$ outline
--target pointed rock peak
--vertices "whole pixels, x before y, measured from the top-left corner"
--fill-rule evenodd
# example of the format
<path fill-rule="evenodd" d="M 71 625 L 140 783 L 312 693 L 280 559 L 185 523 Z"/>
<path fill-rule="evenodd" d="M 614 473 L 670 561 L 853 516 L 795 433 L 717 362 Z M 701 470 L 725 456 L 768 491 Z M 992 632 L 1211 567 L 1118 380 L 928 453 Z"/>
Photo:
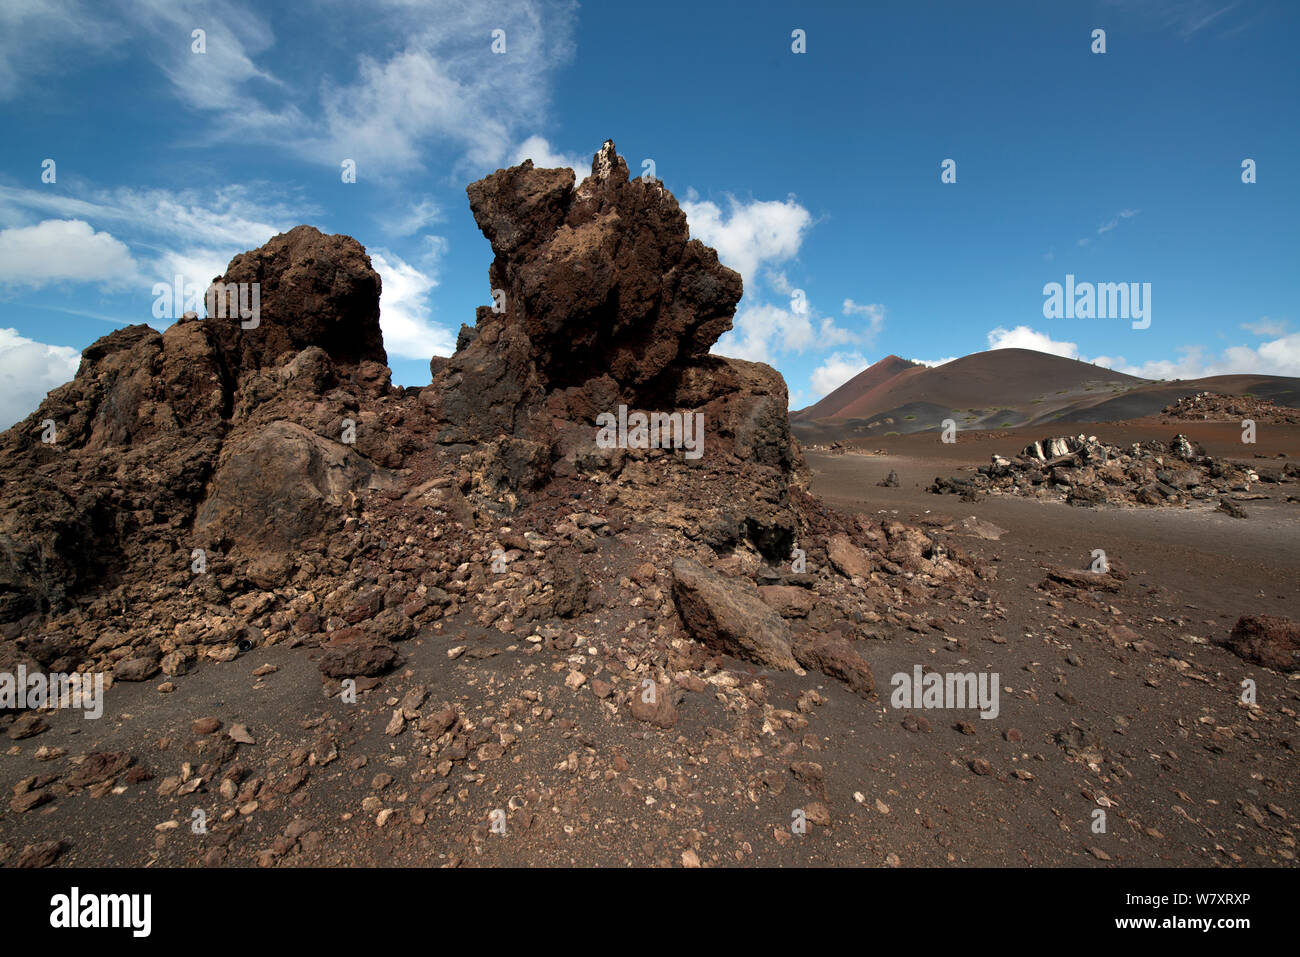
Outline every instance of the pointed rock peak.
<path fill-rule="evenodd" d="M 612 139 L 606 139 L 599 150 L 594 156 L 592 167 L 592 175 L 600 179 L 605 179 L 611 174 L 619 161 L 615 145 Z"/>
<path fill-rule="evenodd" d="M 521 329 L 542 382 L 550 388 L 575 386 L 603 375 L 628 388 L 640 386 L 671 370 L 679 371 L 701 358 L 730 326 L 744 287 L 738 274 L 718 263 L 716 252 L 691 239 L 686 217 L 669 192 L 629 182 L 628 167 L 609 139 L 593 157 L 592 171 L 574 191 L 572 170 L 515 168 L 499 171 L 467 187 L 476 222 L 491 242 L 496 257 L 490 270 L 491 288 L 504 290 L 506 309 L 498 323 Z M 499 339 L 479 339 L 465 352 L 492 353 Z"/>
<path fill-rule="evenodd" d="M 628 171 L 625 160 L 617 154 L 616 148 L 612 139 L 607 139 L 593 158 L 591 177 L 598 181 L 604 181 L 613 177 L 624 180 L 628 179 Z"/>

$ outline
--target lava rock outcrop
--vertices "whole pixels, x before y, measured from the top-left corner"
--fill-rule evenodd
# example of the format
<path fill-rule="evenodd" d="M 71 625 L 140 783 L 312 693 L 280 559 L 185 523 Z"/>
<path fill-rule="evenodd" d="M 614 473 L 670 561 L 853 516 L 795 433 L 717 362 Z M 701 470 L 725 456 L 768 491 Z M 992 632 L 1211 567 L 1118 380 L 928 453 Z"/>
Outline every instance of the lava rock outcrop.
<path fill-rule="evenodd" d="M 1185 435 L 1177 434 L 1167 443 L 1151 441 L 1122 448 L 1099 441 L 1095 436 L 1056 436 L 1033 442 L 1013 458 L 996 455 L 972 476 L 937 477 L 928 490 L 936 494 L 953 493 L 969 499 L 981 493 L 1020 495 L 1081 505 L 1180 506 L 1190 502 L 1215 500 L 1234 493 L 1246 494 L 1256 483 L 1288 483 L 1300 480 L 1300 470 L 1293 464 L 1250 467 L 1209 456 Z"/>
<path fill-rule="evenodd" d="M 775 668 L 817 667 L 871 696 L 870 668 L 855 646 L 883 625 L 910 623 L 909 607 L 962 589 L 983 571 L 932 532 L 835 513 L 807 492 L 807 468 L 789 428 L 786 383 L 770 366 L 711 355 L 712 344 L 731 326 L 742 279 L 689 234 L 685 215 L 662 183 L 632 179 L 609 141 L 578 185 L 571 171 L 514 166 L 469 186 L 470 206 L 495 255 L 488 275 L 494 299 L 461 331 L 455 355 L 431 360 L 432 384 L 421 389 L 392 387 L 379 324 L 379 279 L 359 242 L 301 226 L 235 258 L 213 291 L 236 299 L 257 283 L 258 315 L 186 316 L 161 333 L 141 325 L 115 331 L 87 348 L 75 380 L 53 391 L 32 416 L 0 437 L 0 659 L 60 669 L 174 677 L 272 643 L 315 648 L 327 686 L 353 674 L 366 680 L 401 661 L 399 643 L 484 629 L 523 635 L 563 653 L 581 628 L 615 661 L 634 654 L 661 674 L 718 667 L 721 656 L 738 655 Z M 597 417 L 620 409 L 703 417 L 705 441 L 697 458 L 672 447 L 610 447 L 597 441 Z M 759 643 L 745 621 L 765 623 Z M 57 441 L 41 441 L 52 420 Z"/>

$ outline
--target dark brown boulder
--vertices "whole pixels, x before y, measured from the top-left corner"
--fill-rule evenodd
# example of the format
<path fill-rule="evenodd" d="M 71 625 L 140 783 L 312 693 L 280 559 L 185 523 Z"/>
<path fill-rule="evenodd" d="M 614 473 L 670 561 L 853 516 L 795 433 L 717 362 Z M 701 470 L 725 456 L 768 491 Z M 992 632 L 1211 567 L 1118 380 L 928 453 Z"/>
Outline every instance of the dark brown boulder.
<path fill-rule="evenodd" d="M 380 675 L 390 669 L 398 660 L 398 653 L 389 643 L 361 635 L 352 639 L 329 644 L 319 663 L 319 670 L 327 677 L 341 679 Z"/>
<path fill-rule="evenodd" d="M 1228 649 L 1243 659 L 1277 671 L 1290 672 L 1300 671 L 1300 622 L 1279 616 L 1242 616 L 1234 626 L 1225 644 Z"/>
<path fill-rule="evenodd" d="M 705 645 L 721 652 L 779 669 L 791 670 L 797 666 L 790 647 L 791 637 L 788 627 L 779 614 L 762 601 L 752 580 L 726 578 L 689 559 L 682 558 L 672 562 L 673 595 L 681 619 L 693 637 Z"/>
<path fill-rule="evenodd" d="M 270 239 L 264 246 L 233 258 L 224 276 L 215 279 L 209 298 L 227 296 L 226 318 L 210 314 L 207 320 L 230 363 L 241 369 L 255 369 L 276 363 L 286 353 L 295 353 L 311 345 L 321 347 L 335 362 L 354 365 L 365 360 L 388 364 L 379 323 L 380 279 L 362 245 L 350 236 L 327 235 L 310 226 L 302 225 Z M 257 283 L 259 291 L 256 326 L 240 317 L 235 296 L 245 295 L 248 306 L 252 304 L 251 293 L 223 291 L 222 286 Z"/>
<path fill-rule="evenodd" d="M 794 644 L 793 650 L 795 657 L 802 666 L 842 681 L 853 691 L 864 698 L 876 698 L 873 673 L 869 665 L 847 640 L 837 635 L 799 635 Z"/>
<path fill-rule="evenodd" d="M 311 536 L 336 529 L 342 522 L 342 508 L 353 493 L 391 486 L 394 477 L 346 445 L 326 439 L 292 422 L 277 421 L 260 430 L 228 442 L 210 484 L 210 494 L 196 514 L 195 530 L 213 540 L 240 546 L 246 554 L 294 548 Z"/>

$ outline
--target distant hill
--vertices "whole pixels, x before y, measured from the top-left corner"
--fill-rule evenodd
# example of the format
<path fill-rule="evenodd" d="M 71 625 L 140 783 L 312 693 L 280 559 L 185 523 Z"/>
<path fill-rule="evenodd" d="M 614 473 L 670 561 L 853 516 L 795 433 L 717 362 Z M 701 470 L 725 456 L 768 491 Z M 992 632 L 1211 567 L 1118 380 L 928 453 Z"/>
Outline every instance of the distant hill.
<path fill-rule="evenodd" d="M 790 414 L 797 435 L 807 443 L 939 429 L 944 418 L 953 418 L 959 429 L 993 429 L 1052 422 L 1118 421 L 1153 415 L 1183 395 L 1204 391 L 1240 394 L 1245 392 L 1300 408 L 1300 378 L 1253 375 L 1216 376 L 1198 380 L 1154 381 L 1128 375 L 1083 362 L 1025 349 L 997 349 L 973 354 L 936 367 L 926 367 L 891 355 L 870 366 L 812 406 Z"/>
<path fill-rule="evenodd" d="M 907 369 L 923 369 L 922 365 L 890 354 L 858 374 L 812 406 L 791 414 L 792 419 L 806 418 L 814 420 L 840 417 L 841 411 L 866 394 L 885 384 Z"/>

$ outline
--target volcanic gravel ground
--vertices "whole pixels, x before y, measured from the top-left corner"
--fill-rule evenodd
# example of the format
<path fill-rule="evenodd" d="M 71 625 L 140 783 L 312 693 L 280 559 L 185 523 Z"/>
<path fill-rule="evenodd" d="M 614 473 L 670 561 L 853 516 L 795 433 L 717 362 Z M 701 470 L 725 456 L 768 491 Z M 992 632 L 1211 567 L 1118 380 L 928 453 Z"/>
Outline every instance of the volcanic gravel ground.
<path fill-rule="evenodd" d="M 936 469 L 984 461 L 982 448 L 911 455 L 810 457 L 815 491 L 842 508 L 890 514 L 936 528 L 998 571 L 984 602 L 950 609 L 941 602 L 907 628 L 882 625 L 862 650 L 874 670 L 878 699 L 871 702 L 819 674 L 773 673 L 737 660 L 704 680 L 683 678 L 672 728 L 659 728 L 596 696 L 596 682 L 621 652 L 610 638 L 578 633 L 530 642 L 452 617 L 440 631 L 402 644 L 404 663 L 349 705 L 325 694 L 311 649 L 268 647 L 173 680 L 175 691 L 159 693 L 156 682 L 114 685 L 102 720 L 86 721 L 76 711 L 45 712 L 50 730 L 8 745 L 0 775 L 17 793 L 32 775 L 65 774 L 88 752 L 127 751 L 151 777 L 102 792 L 51 785 L 53 800 L 28 810 L 0 809 L 0 852 L 9 866 L 29 847 L 62 840 L 58 865 L 300 865 L 1055 865 L 1294 866 L 1296 858 L 1297 682 L 1241 660 L 1215 644 L 1242 613 L 1296 614 L 1300 553 L 1296 504 L 1256 501 L 1246 522 L 1202 509 L 1089 509 L 1007 498 L 963 504 L 923 492 Z M 1000 714 L 988 721 L 975 710 L 893 710 L 889 677 L 919 664 L 943 671 L 997 672 L 1001 680 Z M 435 707 L 450 703 L 473 728 L 467 758 L 441 767 L 409 727 L 392 734 L 394 713 L 417 685 Z M 157 792 L 169 775 L 192 779 L 232 727 L 243 724 L 253 737 L 226 764 L 273 783 L 256 802 L 224 800 L 214 779 L 185 794 Z M 1041 588 L 1047 566 L 1085 569 L 1096 547 L 1128 573 L 1116 592 Z M 646 614 L 614 603 L 599 635 L 614 634 Z M 1006 530 L 996 541 L 958 532 L 969 514 Z M 216 734 L 196 734 L 190 722 L 208 715 L 223 722 Z M 1257 682 L 1257 706 L 1239 702 L 1244 678 Z M 205 809 L 208 834 L 192 832 L 193 809 Z M 899 489 L 874 485 L 892 468 L 901 476 Z M 493 833 L 490 814 L 504 810 L 505 833 Z M 808 819 L 807 834 L 791 833 L 792 814 Z M 1106 833 L 1092 830 L 1096 809 L 1106 811 Z M 38 761 L 37 748 L 67 751 Z"/>

